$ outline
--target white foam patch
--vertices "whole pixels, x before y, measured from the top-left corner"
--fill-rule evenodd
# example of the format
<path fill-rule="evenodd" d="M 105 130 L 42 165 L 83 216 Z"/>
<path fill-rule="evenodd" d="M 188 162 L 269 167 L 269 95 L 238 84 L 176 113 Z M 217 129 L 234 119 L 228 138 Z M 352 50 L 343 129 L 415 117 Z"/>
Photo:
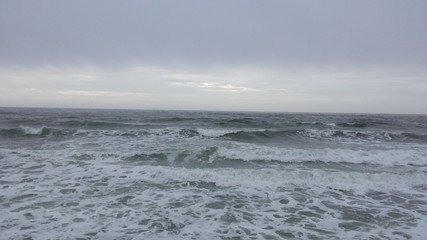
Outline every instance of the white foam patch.
<path fill-rule="evenodd" d="M 77 132 L 73 138 L 60 141 L 44 141 L 39 148 L 23 146 L 19 149 L 0 148 L 0 228 L 4 239 L 22 239 L 26 237 L 56 239 L 66 236 L 73 238 L 113 239 L 207 239 L 240 237 L 249 239 L 278 238 L 311 239 L 315 237 L 326 239 L 342 238 L 347 239 L 361 239 L 378 238 L 401 239 L 407 238 L 422 239 L 427 228 L 425 207 L 427 203 L 426 189 L 427 175 L 426 169 L 427 149 L 423 146 L 412 145 L 400 148 L 372 149 L 295 148 L 266 146 L 229 141 L 219 141 L 215 137 L 235 130 L 231 129 L 211 132 L 197 129 L 203 136 L 180 136 L 180 128 L 163 130 L 148 130 L 149 134 L 135 132 L 135 137 L 124 137 L 116 130 L 95 131 L 89 130 Z M 167 166 L 150 166 L 144 161 L 125 161 L 126 157 L 138 154 L 161 154 L 167 155 Z M 307 167 L 305 162 L 372 164 L 365 166 L 377 171 L 353 171 L 351 164 L 343 164 L 349 169 L 328 168 L 327 164 L 320 168 Z M 229 161 L 234 159 L 246 160 L 249 166 L 259 160 L 265 160 L 256 170 L 237 166 L 226 168 L 214 167 L 217 161 Z M 181 153 L 190 155 L 187 167 L 174 167 L 174 162 Z M 190 164 L 200 162 L 203 157 L 208 163 L 199 168 Z M 34 135 L 43 129 L 33 129 Z"/>
<path fill-rule="evenodd" d="M 26 134 L 38 135 L 42 133 L 44 127 L 33 127 L 21 125 L 20 127 L 24 132 Z"/>
<path fill-rule="evenodd" d="M 226 128 L 222 129 L 222 128 L 213 129 L 201 128 L 197 128 L 197 131 L 203 135 L 203 136 L 212 137 L 218 137 L 222 136 L 226 134 L 235 133 L 242 131 L 248 131 L 246 132 L 257 131 L 266 131 L 264 130 L 257 129 L 251 128 Z"/>
<path fill-rule="evenodd" d="M 345 149 L 334 149 L 330 148 L 314 149 L 288 148 L 255 145 L 243 143 L 234 143 L 227 147 L 223 147 L 219 148 L 218 153 L 221 156 L 233 159 L 241 159 L 249 161 L 262 160 L 274 160 L 284 162 L 300 162 L 315 161 L 330 162 L 365 163 L 383 165 L 387 166 L 400 165 L 406 165 L 410 164 L 423 166 L 427 165 L 427 148 L 423 147 L 418 148 L 404 149 L 361 150 Z"/>
<path fill-rule="evenodd" d="M 19 239 L 27 237 L 56 239 L 61 237 L 103 239 L 186 239 L 191 238 L 202 239 L 242 237 L 247 238 L 257 238 L 290 236 L 300 239 L 309 239 L 316 235 L 325 238 L 341 237 L 367 239 L 380 236 L 387 238 L 399 239 L 395 232 L 408 235 L 416 239 L 421 237 L 426 225 L 422 211 L 423 203 L 427 201 L 426 193 L 416 187 L 427 182 L 426 175 L 422 168 L 404 174 L 391 172 L 371 173 L 345 172 L 326 169 L 306 169 L 291 166 L 279 169 L 273 168 L 248 169 L 234 168 L 209 168 L 204 169 L 162 166 L 132 165 L 120 160 L 120 153 L 76 149 L 23 150 L 19 152 L 1 149 L 0 154 L 4 157 L 0 163 L 1 169 L 0 178 L 2 189 L 0 194 L 1 208 L 0 227 L 4 238 Z M 80 158 L 71 158 L 70 154 L 77 154 Z M 361 229 L 348 230 L 356 225 Z"/>
<path fill-rule="evenodd" d="M 342 130 L 330 130 L 309 129 L 305 129 L 297 132 L 297 134 L 303 137 L 308 137 L 312 139 L 333 141 L 336 142 L 354 144 L 360 143 L 379 144 L 384 144 L 385 142 L 389 142 L 396 138 L 400 138 L 402 140 L 408 138 L 401 132 L 388 132 L 366 131 Z"/>
<path fill-rule="evenodd" d="M 107 153 L 89 152 L 80 160 L 69 157 L 78 156 L 79 152 L 75 152 L 56 150 L 38 150 L 24 151 L 19 154 L 2 150 L 0 153 L 6 158 L 1 161 L 3 165 L 12 171 L 14 167 L 19 167 L 15 174 L 2 175 L 1 181 L 18 181 L 25 175 L 20 169 L 38 172 L 39 168 L 43 170 L 49 166 L 54 168 L 50 171 L 62 171 L 68 174 L 78 171 L 73 168 L 74 164 L 83 167 L 93 165 L 100 165 L 104 171 L 109 171 L 108 176 L 120 170 L 127 171 L 128 166 L 141 171 L 134 174 L 147 173 L 140 176 L 142 180 L 165 185 L 169 182 L 203 181 L 214 182 L 220 186 L 264 189 L 268 188 L 272 189 L 288 185 L 292 186 L 299 185 L 309 187 L 334 187 L 339 189 L 365 191 L 372 190 L 403 190 L 426 183 L 427 177 L 423 168 L 414 168 L 410 171 L 402 172 L 398 171 L 394 173 L 389 171 L 368 173 L 339 171 L 334 169 L 309 169 L 292 165 L 275 169 L 269 167 L 256 169 L 226 168 L 190 168 L 166 166 L 128 165 L 120 159 L 121 155 L 113 152 Z M 17 162 L 16 159 L 23 159 L 22 163 Z M 92 169 L 85 169 L 89 173 Z M 45 158 L 52 159 L 46 162 Z M 62 166 L 57 169 L 53 166 Z M 218 150 L 220 155 L 222 150 Z M 300 152 L 296 156 L 301 156 Z"/>
<path fill-rule="evenodd" d="M 354 173 L 323 170 L 283 169 L 277 170 L 268 168 L 262 169 L 234 169 L 230 168 L 208 169 L 195 169 L 155 166 L 144 166 L 142 171 L 147 174 L 140 175 L 142 180 L 159 184 L 167 184 L 173 182 L 204 181 L 213 182 L 220 186 L 229 187 L 236 187 L 260 189 L 273 189 L 288 186 L 299 186 L 313 188 L 333 188 L 352 191 L 365 192 L 373 190 L 380 191 L 405 191 L 415 186 L 419 186 L 427 182 L 427 176 L 422 172 L 416 172 L 405 175 L 384 173 Z"/>

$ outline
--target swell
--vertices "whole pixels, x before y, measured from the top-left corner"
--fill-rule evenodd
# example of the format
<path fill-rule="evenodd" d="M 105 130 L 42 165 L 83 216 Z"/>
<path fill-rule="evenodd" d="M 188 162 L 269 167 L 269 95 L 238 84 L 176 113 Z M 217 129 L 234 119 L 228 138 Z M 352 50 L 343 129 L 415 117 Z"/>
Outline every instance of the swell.
<path fill-rule="evenodd" d="M 76 136 L 83 137 L 88 136 L 92 136 L 123 137 L 133 137 L 156 136 L 178 137 L 183 138 L 206 137 L 195 129 L 187 128 L 170 128 L 172 129 L 165 128 L 161 129 L 145 128 L 140 127 L 136 128 L 117 129 L 113 128 L 110 129 L 106 128 L 97 128 L 93 129 L 85 127 L 74 127 L 72 128 L 69 126 L 65 128 L 41 127 L 20 126 L 14 128 L 0 129 L 0 137 L 5 138 L 13 138 L 36 137 L 46 137 L 51 136 L 55 137 Z"/>
<path fill-rule="evenodd" d="M 427 167 L 425 160 L 427 153 L 425 150 L 380 150 L 362 151 L 343 149 L 286 149 L 265 147 L 263 148 L 257 148 L 253 146 L 241 147 L 230 149 L 214 146 L 196 149 L 191 149 L 175 151 L 161 151 L 148 153 L 144 152 L 140 152 L 128 153 L 119 157 L 123 161 L 138 165 L 155 165 L 196 168 L 206 168 L 227 167 L 238 168 L 283 167 L 302 166 L 315 169 L 331 168 L 342 171 L 375 171 L 375 169 L 384 170 L 384 167 L 390 166 Z"/>
<path fill-rule="evenodd" d="M 237 141 L 247 141 L 266 140 L 274 140 L 278 138 L 287 138 L 291 136 L 296 136 L 298 132 L 298 130 L 286 130 L 282 131 L 272 130 L 265 130 L 261 131 L 239 131 L 235 132 L 227 133 L 221 136 L 223 138 L 232 140 Z"/>
<path fill-rule="evenodd" d="M 270 130 L 249 130 L 217 129 L 172 128 L 155 128 L 138 125 L 121 124 L 102 122 L 74 122 L 62 128 L 50 127 L 39 127 L 21 126 L 14 128 L 0 129 L 0 137 L 7 138 L 32 137 L 45 137 L 49 136 L 60 137 L 77 135 L 82 136 L 94 134 L 109 136 L 133 137 L 154 136 L 163 136 L 183 138 L 216 138 L 220 140 L 228 140 L 240 142 L 263 143 L 267 142 L 288 141 L 292 141 L 298 139 L 305 139 L 323 141 L 333 141 L 353 143 L 362 142 L 388 142 L 411 143 L 418 143 L 427 144 L 427 134 L 422 133 L 404 132 L 372 131 L 363 131 L 339 129 L 310 129 Z M 118 126 L 127 128 L 117 129 Z"/>
<path fill-rule="evenodd" d="M 195 118 L 183 117 L 169 117 L 167 118 L 163 118 L 153 119 L 153 121 L 160 122 L 167 122 L 165 123 L 174 122 L 183 122 L 199 120 L 200 119 Z"/>
<path fill-rule="evenodd" d="M 399 132 L 377 131 L 365 131 L 343 130 L 301 129 L 299 130 L 273 130 L 251 131 L 238 131 L 224 134 L 220 137 L 222 138 L 235 141 L 241 141 L 243 142 L 248 141 L 252 142 L 257 141 L 264 141 L 268 140 L 273 141 L 282 139 L 283 140 L 293 137 L 297 137 L 318 140 L 355 141 L 353 142 L 364 141 L 373 142 L 377 141 L 382 142 L 412 142 L 427 143 L 427 134 L 417 133 Z"/>
<path fill-rule="evenodd" d="M 236 128 L 245 127 L 272 127 L 275 125 L 271 122 L 267 122 L 269 121 L 248 117 L 243 117 L 241 118 L 235 118 L 224 120 L 217 122 L 217 125 L 223 127 L 238 127 Z"/>
<path fill-rule="evenodd" d="M 72 120 L 70 121 L 66 121 L 59 124 L 62 127 L 74 128 L 85 129 L 116 129 L 131 128 L 135 128 L 148 127 L 152 125 L 147 124 L 143 124 L 123 123 L 116 122 L 98 121 L 84 121 Z"/>
<path fill-rule="evenodd" d="M 318 122 L 320 121 L 307 122 L 301 121 L 303 122 L 297 122 L 297 125 L 310 126 L 327 127 L 331 127 L 354 128 L 362 128 L 375 127 L 383 125 L 385 125 L 385 123 L 380 121 L 366 120 L 358 120 L 350 121 L 352 120 L 344 122 L 340 121 L 332 122 Z"/>
<path fill-rule="evenodd" d="M 322 130 L 308 129 L 305 129 L 297 132 L 297 134 L 301 136 L 315 139 L 324 140 L 330 140 L 345 141 L 356 142 L 360 141 L 369 142 L 410 142 L 427 143 L 427 134 L 418 133 L 399 132 L 379 131 L 365 131 L 343 130 Z"/>
<path fill-rule="evenodd" d="M 337 126 L 344 127 L 350 127 L 361 128 L 365 128 L 369 126 L 374 126 L 374 124 L 372 124 L 365 122 L 340 122 L 336 124 Z"/>
<path fill-rule="evenodd" d="M 291 127 L 306 126 L 340 127 L 347 128 L 364 128 L 381 125 L 383 122 L 365 121 L 337 122 L 294 122 L 290 121 L 278 122 L 272 122 L 261 119 L 252 118 L 248 117 L 244 118 L 235 118 L 219 121 L 215 121 L 215 119 L 209 118 L 202 118 L 198 119 L 194 118 L 173 117 L 171 118 L 163 118 L 147 120 L 149 122 L 140 124 L 121 122 L 104 121 L 72 120 L 59 123 L 60 126 L 69 127 L 73 127 L 89 129 L 110 129 L 115 128 L 119 129 L 124 128 L 134 128 L 155 126 L 161 123 L 197 122 L 195 123 L 206 122 L 214 123 L 222 128 L 232 127 L 235 128 L 243 128 L 258 127 L 269 128 L 283 126 Z"/>

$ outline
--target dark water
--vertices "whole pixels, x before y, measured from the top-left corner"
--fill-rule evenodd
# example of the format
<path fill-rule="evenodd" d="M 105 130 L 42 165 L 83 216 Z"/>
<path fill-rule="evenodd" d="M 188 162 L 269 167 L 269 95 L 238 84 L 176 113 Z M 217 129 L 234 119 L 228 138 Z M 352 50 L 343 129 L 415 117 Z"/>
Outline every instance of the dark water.
<path fill-rule="evenodd" d="M 28 237 L 35 239 L 427 239 L 427 116 L 411 115 L 314 114 L 153 111 L 105 110 L 34 109 L 0 108 L 0 239 L 22 239 Z"/>

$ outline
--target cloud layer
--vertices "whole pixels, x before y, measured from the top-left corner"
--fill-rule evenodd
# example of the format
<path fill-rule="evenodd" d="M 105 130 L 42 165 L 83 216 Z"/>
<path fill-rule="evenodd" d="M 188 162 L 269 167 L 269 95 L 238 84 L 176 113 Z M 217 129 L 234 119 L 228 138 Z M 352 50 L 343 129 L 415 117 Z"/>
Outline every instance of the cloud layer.
<path fill-rule="evenodd" d="M 119 1 L 56 1 L 43 0 L 39 1 L 2 1 L 0 9 L 0 27 L 2 34 L 0 41 L 1 63 L 53 64 L 58 63 L 128 63 L 133 61 L 160 64 L 177 62 L 214 64 L 245 63 L 333 64 L 425 64 L 427 60 L 427 34 L 425 30 L 427 2 L 422 0 L 406 1 L 386 0 L 345 2 L 337 0 L 315 1 L 289 1 L 275 0 L 264 2 L 250 0 L 222 1 L 199 1 L 195 0 L 173 1 L 139 1 L 135 0 Z"/>
<path fill-rule="evenodd" d="M 152 0 L 102 1 L 65 1 L 42 0 L 38 1 L 0 1 L 0 60 L 1 106 L 105 107 L 226 110 L 394 112 L 426 113 L 423 104 L 426 100 L 427 33 L 425 29 L 427 2 L 423 0 L 405 1 L 390 0 L 354 1 L 327 0 L 323 1 L 285 1 L 281 0 L 263 1 L 245 0 L 225 1 L 202 1 L 194 0 L 174 1 Z"/>

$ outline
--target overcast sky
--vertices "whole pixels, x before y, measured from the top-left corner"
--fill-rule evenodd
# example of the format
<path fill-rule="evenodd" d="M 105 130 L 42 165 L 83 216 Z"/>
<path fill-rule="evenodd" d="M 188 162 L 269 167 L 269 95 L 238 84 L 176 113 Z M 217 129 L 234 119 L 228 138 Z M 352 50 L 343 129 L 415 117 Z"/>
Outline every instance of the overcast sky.
<path fill-rule="evenodd" d="M 217 0 L 213 1 L 193 0 L 122 0 L 75 0 L 71 1 L 45 0 L 32 1 L 0 0 L 0 106 L 117 108 L 262 111 L 307 112 L 427 113 L 427 0 L 362 0 L 354 1 L 332 0 L 276 0 Z"/>

